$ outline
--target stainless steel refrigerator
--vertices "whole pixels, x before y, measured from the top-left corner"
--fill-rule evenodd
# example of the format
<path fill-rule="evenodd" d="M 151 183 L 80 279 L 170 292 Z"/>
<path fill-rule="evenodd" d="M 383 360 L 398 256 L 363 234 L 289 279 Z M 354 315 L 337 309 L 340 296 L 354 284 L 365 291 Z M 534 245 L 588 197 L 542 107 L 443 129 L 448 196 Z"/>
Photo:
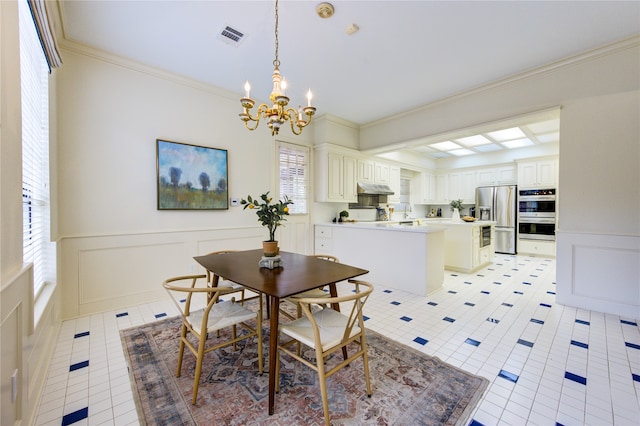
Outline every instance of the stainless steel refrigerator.
<path fill-rule="evenodd" d="M 480 220 L 487 220 L 496 221 L 494 246 L 495 252 L 511 254 L 516 254 L 517 212 L 517 185 L 506 185 L 500 186 L 480 187 L 476 188 L 476 215 Z"/>

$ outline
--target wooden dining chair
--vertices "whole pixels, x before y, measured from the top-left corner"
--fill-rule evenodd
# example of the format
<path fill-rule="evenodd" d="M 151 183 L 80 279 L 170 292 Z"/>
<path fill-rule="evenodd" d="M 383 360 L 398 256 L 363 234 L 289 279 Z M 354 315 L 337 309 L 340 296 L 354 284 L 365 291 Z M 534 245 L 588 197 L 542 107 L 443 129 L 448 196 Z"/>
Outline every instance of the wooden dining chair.
<path fill-rule="evenodd" d="M 258 373 L 263 374 L 262 328 L 261 324 L 262 320 L 261 309 L 254 312 L 235 302 L 235 300 L 219 301 L 220 295 L 232 293 L 233 289 L 222 287 L 197 286 L 197 281 L 206 279 L 206 275 L 189 275 L 171 278 L 164 281 L 163 286 L 167 291 L 181 314 L 182 320 L 177 370 L 176 376 L 180 377 L 185 345 L 196 357 L 192 403 L 196 403 L 204 355 L 214 350 L 231 345 L 236 349 L 236 343 L 244 339 L 257 338 L 258 352 Z M 207 338 L 215 331 L 231 327 L 231 339 L 207 346 Z M 191 310 L 192 304 L 197 302 L 193 299 L 198 294 L 205 296 L 208 301 L 203 309 Z M 238 336 L 237 331 L 237 324 L 247 331 Z M 197 347 L 189 339 L 189 333 L 197 340 Z M 255 326 L 250 326 L 249 321 L 255 321 Z"/>
<path fill-rule="evenodd" d="M 319 288 L 308 290 L 286 298 L 283 300 L 285 304 L 291 304 L 296 306 L 297 312 L 297 316 L 295 317 L 290 314 L 287 311 L 285 307 L 281 308 L 280 311 L 283 315 L 292 320 L 299 318 L 302 316 L 301 308 L 297 300 L 301 298 L 329 298 L 331 295 L 322 288 Z M 315 255 L 311 255 L 310 257 L 314 257 L 323 260 L 339 263 L 339 261 L 337 257 L 330 255 L 320 254 Z"/>
<path fill-rule="evenodd" d="M 327 384 L 326 379 L 356 359 L 362 356 L 367 393 L 368 397 L 372 394 L 370 382 L 366 340 L 363 315 L 363 307 L 373 290 L 373 285 L 364 281 L 354 279 L 347 281 L 354 286 L 354 292 L 344 296 L 324 298 L 301 298 L 297 300 L 304 316 L 279 326 L 280 337 L 288 340 L 278 343 L 278 355 L 276 359 L 276 391 L 279 391 L 280 354 L 284 353 L 301 362 L 316 371 L 318 375 L 326 426 L 330 426 L 330 417 L 327 392 Z M 330 355 L 342 349 L 353 342 L 358 344 L 359 350 L 340 362 L 327 369 L 324 361 Z M 310 361 L 288 347 L 299 342 L 315 350 L 315 361 Z M 338 312 L 329 307 L 334 303 L 342 303 L 344 307 L 349 307 L 349 314 Z M 322 309 L 312 309 L 312 305 L 323 305 Z"/>
<path fill-rule="evenodd" d="M 241 285 L 226 279 L 223 277 L 216 277 L 215 274 L 211 273 L 210 271 L 206 270 L 206 276 L 207 286 L 212 287 L 216 285 L 213 281 L 217 278 L 217 287 L 231 287 L 234 291 L 228 293 L 241 293 L 241 304 L 244 305 L 245 296 L 245 292 L 246 288 Z M 223 255 L 229 253 L 237 251 L 235 250 L 221 250 L 208 253 L 207 256 L 214 255 Z"/>

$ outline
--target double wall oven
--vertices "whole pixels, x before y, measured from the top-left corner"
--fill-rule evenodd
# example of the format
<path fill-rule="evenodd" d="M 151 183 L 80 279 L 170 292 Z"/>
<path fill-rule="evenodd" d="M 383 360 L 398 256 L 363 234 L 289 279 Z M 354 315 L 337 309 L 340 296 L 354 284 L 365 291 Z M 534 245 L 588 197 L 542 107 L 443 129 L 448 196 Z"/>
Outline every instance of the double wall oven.
<path fill-rule="evenodd" d="M 555 241 L 556 207 L 556 188 L 549 189 L 531 189 L 519 191 L 518 206 L 518 217 L 519 239 Z"/>

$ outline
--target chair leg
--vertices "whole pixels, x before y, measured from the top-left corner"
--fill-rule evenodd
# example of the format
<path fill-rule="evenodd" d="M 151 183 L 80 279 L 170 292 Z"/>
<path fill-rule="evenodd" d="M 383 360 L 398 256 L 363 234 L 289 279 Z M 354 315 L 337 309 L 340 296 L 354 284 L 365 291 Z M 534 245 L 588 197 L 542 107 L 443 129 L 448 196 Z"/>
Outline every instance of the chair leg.
<path fill-rule="evenodd" d="M 367 390 L 367 397 L 371 397 L 372 394 L 370 380 L 368 360 L 366 340 L 364 334 L 363 334 L 360 340 L 361 348 L 363 352 L 363 365 Z"/>
<path fill-rule="evenodd" d="M 206 340 L 203 336 L 199 336 L 199 340 L 198 353 L 196 361 L 196 367 L 194 377 L 194 384 L 193 391 L 192 404 L 195 405 L 196 403 L 200 377 L 201 375 L 203 358 L 204 358 Z"/>
<path fill-rule="evenodd" d="M 183 358 L 185 345 L 184 341 L 186 338 L 187 333 L 187 329 L 185 325 L 183 324 L 181 329 L 181 333 L 179 349 L 177 366 L 177 370 L 176 377 L 180 377 Z"/>
<path fill-rule="evenodd" d="M 328 398 L 327 387 L 323 357 L 321 351 L 317 351 L 316 359 L 317 369 L 318 374 L 321 393 L 322 403 L 324 413 L 325 421 L 325 426 L 330 426 L 330 415 L 329 411 Z"/>

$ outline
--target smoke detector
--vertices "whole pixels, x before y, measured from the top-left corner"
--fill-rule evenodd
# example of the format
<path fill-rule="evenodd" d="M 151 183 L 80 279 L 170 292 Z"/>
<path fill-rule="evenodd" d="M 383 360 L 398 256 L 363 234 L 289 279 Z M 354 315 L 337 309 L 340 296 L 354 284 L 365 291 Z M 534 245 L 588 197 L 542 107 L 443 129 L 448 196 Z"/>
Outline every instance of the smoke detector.
<path fill-rule="evenodd" d="M 316 10 L 317 13 L 321 18 L 326 19 L 332 17 L 334 13 L 334 7 L 331 3 L 325 2 L 324 2 L 317 5 Z"/>

